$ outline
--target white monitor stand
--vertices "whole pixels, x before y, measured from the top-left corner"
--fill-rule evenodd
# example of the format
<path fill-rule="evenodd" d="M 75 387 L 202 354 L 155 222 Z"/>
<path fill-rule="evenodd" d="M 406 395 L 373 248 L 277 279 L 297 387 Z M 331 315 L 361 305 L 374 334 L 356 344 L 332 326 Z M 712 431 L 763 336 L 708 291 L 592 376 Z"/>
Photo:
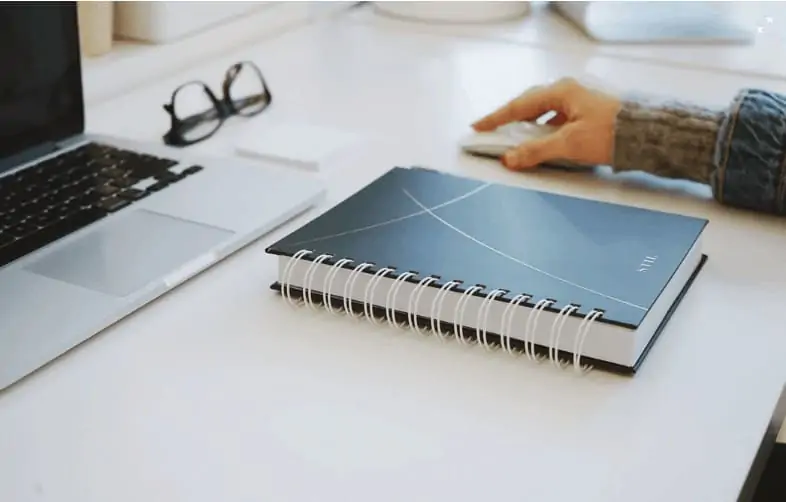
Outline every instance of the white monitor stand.
<path fill-rule="evenodd" d="M 615 2 L 559 1 L 549 3 L 553 9 L 574 24 L 592 39 L 607 43 L 721 43 L 747 44 L 753 41 L 756 31 L 750 20 L 750 16 L 738 16 L 740 10 L 745 9 L 744 5 L 733 5 L 738 2 L 690 1 L 668 2 L 632 1 Z"/>

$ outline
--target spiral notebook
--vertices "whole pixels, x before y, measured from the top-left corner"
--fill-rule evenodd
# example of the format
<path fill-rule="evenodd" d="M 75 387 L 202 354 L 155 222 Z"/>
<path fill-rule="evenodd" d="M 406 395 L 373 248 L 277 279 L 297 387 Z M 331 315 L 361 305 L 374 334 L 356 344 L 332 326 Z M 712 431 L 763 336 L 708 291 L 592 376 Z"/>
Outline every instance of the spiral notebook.
<path fill-rule="evenodd" d="M 700 242 L 708 220 L 488 182 L 417 167 L 396 167 L 332 208 L 267 248 L 267 253 L 278 256 L 278 280 L 271 286 L 293 305 L 304 304 L 337 313 L 367 317 L 370 323 L 387 323 L 464 344 L 475 344 L 582 371 L 594 367 L 620 373 L 634 374 L 706 261 Z"/>

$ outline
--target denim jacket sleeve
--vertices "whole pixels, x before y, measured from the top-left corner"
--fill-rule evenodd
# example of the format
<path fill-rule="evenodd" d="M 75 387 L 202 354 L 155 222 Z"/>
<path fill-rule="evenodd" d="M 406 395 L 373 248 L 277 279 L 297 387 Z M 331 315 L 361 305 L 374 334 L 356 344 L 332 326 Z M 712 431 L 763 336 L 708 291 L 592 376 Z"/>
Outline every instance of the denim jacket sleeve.
<path fill-rule="evenodd" d="M 643 100 L 625 100 L 617 118 L 613 164 L 615 171 L 639 170 L 665 177 L 694 180 L 711 186 L 715 199 L 727 205 L 765 213 L 786 215 L 786 96 L 757 89 L 744 89 L 737 94 L 727 108 L 715 110 L 676 102 L 650 102 Z"/>
<path fill-rule="evenodd" d="M 717 200 L 724 204 L 772 214 L 786 215 L 786 96 L 757 89 L 744 89 L 736 96 L 720 124 L 713 159 L 714 168 L 709 180 Z"/>

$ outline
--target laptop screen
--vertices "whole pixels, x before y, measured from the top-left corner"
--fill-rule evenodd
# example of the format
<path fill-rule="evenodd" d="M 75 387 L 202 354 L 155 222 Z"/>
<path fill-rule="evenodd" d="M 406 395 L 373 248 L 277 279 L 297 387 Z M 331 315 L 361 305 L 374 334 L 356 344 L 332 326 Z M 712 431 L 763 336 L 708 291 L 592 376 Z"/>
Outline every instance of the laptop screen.
<path fill-rule="evenodd" d="M 84 118 L 77 14 L 75 2 L 0 2 L 0 159 L 4 159 L 46 142 L 55 141 L 83 132 Z M 13 166 L 6 166 L 7 162 L 0 162 L 0 172 Z"/>

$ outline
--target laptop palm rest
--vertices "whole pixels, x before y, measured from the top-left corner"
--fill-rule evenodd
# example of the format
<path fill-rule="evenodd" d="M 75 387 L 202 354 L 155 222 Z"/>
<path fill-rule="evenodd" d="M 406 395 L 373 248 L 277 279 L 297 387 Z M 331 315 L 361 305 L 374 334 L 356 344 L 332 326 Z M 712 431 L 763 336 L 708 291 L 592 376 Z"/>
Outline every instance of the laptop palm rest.
<path fill-rule="evenodd" d="M 180 219 L 140 209 L 129 212 L 106 226 L 99 226 L 29 264 L 25 269 L 39 275 L 117 297 L 127 296 L 174 271 L 182 265 L 198 258 L 232 235 L 231 231 Z"/>

